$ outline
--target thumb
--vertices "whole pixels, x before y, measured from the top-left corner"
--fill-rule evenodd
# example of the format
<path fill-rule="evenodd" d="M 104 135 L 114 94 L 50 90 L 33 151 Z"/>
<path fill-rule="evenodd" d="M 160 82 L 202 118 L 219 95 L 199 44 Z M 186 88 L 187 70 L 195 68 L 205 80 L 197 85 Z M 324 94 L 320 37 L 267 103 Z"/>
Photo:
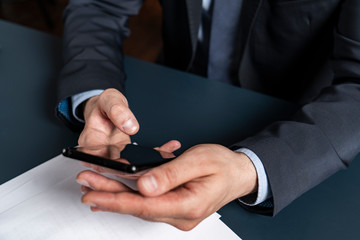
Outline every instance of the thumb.
<path fill-rule="evenodd" d="M 197 158 L 195 162 L 192 155 L 184 154 L 169 162 L 154 168 L 150 170 L 138 179 L 137 185 L 139 192 L 145 196 L 153 197 L 161 195 L 183 184 L 199 177 L 209 175 L 211 170 L 211 166 L 202 166 L 202 160 Z"/>
<path fill-rule="evenodd" d="M 139 129 L 139 124 L 134 115 L 130 109 L 126 98 L 123 94 L 118 91 L 114 89 L 107 89 L 100 95 L 99 102 L 100 111 L 106 115 L 116 127 L 126 134 L 133 135 L 137 133 Z"/>

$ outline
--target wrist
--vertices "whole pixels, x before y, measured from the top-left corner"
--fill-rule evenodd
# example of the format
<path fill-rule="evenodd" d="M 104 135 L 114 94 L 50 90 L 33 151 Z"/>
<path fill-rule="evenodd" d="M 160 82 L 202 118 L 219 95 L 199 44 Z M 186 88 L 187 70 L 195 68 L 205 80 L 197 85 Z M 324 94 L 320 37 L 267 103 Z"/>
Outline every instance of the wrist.
<path fill-rule="evenodd" d="M 237 152 L 245 154 L 252 162 L 255 167 L 257 175 L 257 190 L 255 193 L 244 196 L 240 201 L 241 201 L 245 204 L 251 206 L 257 205 L 263 202 L 272 196 L 268 178 L 263 164 L 261 160 L 254 152 L 247 148 L 238 148 L 238 149 L 234 151 Z"/>
<path fill-rule="evenodd" d="M 238 170 L 236 175 L 235 178 L 237 179 L 238 185 L 237 184 L 238 190 L 236 191 L 239 195 L 235 197 L 238 198 L 257 192 L 258 188 L 258 178 L 256 169 L 253 163 L 248 156 L 243 153 L 233 152 L 236 156 L 237 161 L 233 161 L 237 163 L 236 169 Z"/>

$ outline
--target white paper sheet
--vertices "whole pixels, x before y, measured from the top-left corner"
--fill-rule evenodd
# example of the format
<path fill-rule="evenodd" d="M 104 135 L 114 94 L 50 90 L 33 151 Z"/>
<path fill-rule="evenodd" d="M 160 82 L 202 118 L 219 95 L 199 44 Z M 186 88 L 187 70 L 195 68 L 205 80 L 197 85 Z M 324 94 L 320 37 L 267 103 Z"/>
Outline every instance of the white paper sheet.
<path fill-rule="evenodd" d="M 209 240 L 216 239 L 241 239 L 219 219 L 220 216 L 216 213 L 207 218 L 192 231 L 184 232 L 164 223 L 152 223 L 127 215 L 122 215 L 114 213 L 96 212 L 91 212 L 87 206 L 80 203 L 81 196 L 80 187 L 75 181 L 76 175 L 85 168 L 78 162 L 59 156 L 47 162 L 0 186 L 0 240 L 22 240 L 57 239 L 61 240 L 94 239 L 130 239 L 134 240 L 147 239 L 165 240 L 172 239 L 184 240 L 189 239 L 205 239 Z"/>

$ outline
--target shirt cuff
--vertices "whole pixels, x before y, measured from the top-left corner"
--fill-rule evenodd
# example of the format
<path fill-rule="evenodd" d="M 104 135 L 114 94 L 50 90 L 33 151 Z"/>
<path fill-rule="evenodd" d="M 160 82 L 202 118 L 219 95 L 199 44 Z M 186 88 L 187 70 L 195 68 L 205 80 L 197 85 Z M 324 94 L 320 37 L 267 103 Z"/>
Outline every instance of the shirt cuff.
<path fill-rule="evenodd" d="M 262 163 L 258 156 L 252 151 L 246 148 L 241 148 L 237 150 L 234 151 L 237 152 L 245 154 L 250 160 L 251 160 L 255 167 L 257 173 L 258 179 L 258 189 L 257 193 L 251 194 L 247 196 L 240 198 L 239 201 L 246 205 L 250 206 L 254 206 L 259 204 L 263 202 L 272 196 L 272 195 L 271 191 L 266 172 Z"/>
<path fill-rule="evenodd" d="M 84 123 L 84 119 L 80 118 L 77 112 L 77 109 L 83 102 L 92 97 L 100 95 L 104 90 L 98 89 L 96 90 L 92 90 L 84 92 L 74 95 L 71 97 L 72 107 L 72 113 L 75 119 L 82 123 Z"/>

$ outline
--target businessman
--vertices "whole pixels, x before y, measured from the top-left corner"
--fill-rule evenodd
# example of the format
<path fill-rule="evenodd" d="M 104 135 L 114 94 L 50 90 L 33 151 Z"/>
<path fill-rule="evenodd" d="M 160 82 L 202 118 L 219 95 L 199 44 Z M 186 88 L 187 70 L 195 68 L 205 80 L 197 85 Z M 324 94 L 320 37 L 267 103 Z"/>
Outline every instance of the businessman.
<path fill-rule="evenodd" d="M 354 0 L 245 0 L 213 1 L 190 0 L 162 1 L 163 17 L 163 65 L 205 76 L 212 80 L 219 81 L 260 92 L 294 102 L 302 106 L 289 121 L 275 122 L 259 133 L 246 139 L 241 139 L 229 148 L 214 144 L 195 145 L 173 161 L 147 172 L 138 181 L 139 193 L 132 191 L 120 183 L 93 172 L 87 171 L 80 173 L 77 179 L 84 193 L 82 201 L 91 206 L 92 211 L 110 211 L 137 216 L 150 221 L 162 221 L 184 230 L 191 229 L 212 213 L 234 199 L 238 199 L 244 207 L 256 212 L 275 215 L 299 196 L 339 170 L 346 168 L 360 151 L 360 56 L 360 1 Z M 113 144 L 130 141 L 130 135 L 137 134 L 139 124 L 129 108 L 124 92 L 125 76 L 123 69 L 122 41 L 129 33 L 127 26 L 128 17 L 137 13 L 143 1 L 134 0 L 71 0 L 64 14 L 65 23 L 64 42 L 64 66 L 60 75 L 58 89 L 58 116 L 72 127 L 81 126 L 81 121 L 85 124 L 79 140 L 79 145 Z M 161 146 L 162 150 L 171 152 L 180 147 L 180 142 L 171 141 Z"/>

